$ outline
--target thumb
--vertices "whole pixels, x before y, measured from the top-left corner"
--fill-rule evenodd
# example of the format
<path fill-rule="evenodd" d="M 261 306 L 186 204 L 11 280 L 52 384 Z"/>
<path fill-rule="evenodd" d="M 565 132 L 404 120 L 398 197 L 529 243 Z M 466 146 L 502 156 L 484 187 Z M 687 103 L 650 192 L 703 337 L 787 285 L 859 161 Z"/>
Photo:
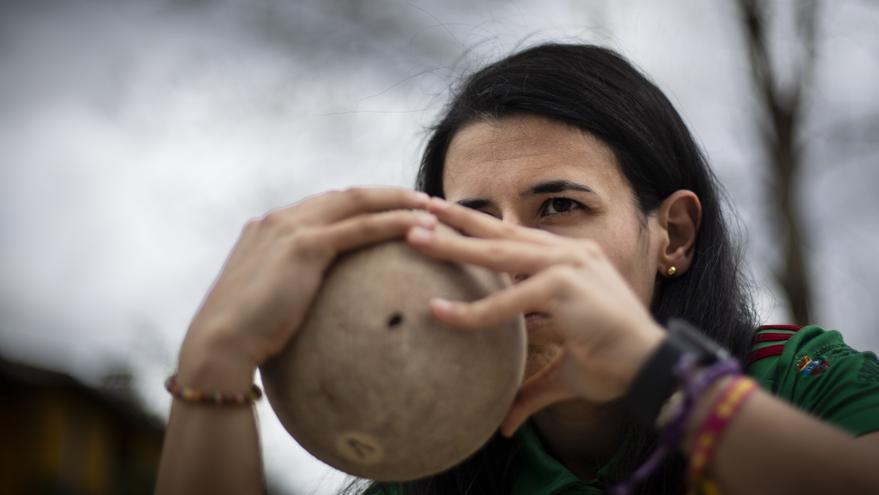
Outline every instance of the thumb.
<path fill-rule="evenodd" d="M 569 388 L 562 379 L 563 373 L 561 374 L 562 362 L 566 357 L 566 352 L 563 351 L 553 358 L 548 365 L 526 380 L 521 387 L 512 406 L 500 428 L 501 433 L 507 437 L 511 437 L 520 426 L 532 415 L 551 404 L 575 397 Z"/>

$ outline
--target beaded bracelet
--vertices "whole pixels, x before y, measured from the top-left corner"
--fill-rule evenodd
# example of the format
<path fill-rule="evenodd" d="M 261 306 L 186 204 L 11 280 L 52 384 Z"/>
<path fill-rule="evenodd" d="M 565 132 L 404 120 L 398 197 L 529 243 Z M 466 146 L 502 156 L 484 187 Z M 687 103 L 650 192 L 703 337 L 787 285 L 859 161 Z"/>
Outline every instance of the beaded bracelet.
<path fill-rule="evenodd" d="M 694 438 L 693 450 L 690 456 L 689 471 L 689 480 L 692 487 L 700 485 L 713 484 L 704 480 L 704 471 L 711 460 L 716 447 L 726 428 L 744 403 L 757 388 L 756 381 L 744 376 L 739 376 L 726 385 L 714 403 L 707 419 L 703 422 Z"/>
<path fill-rule="evenodd" d="M 226 394 L 219 392 L 207 392 L 181 385 L 177 381 L 177 374 L 175 373 L 168 378 L 165 382 L 165 388 L 172 396 L 187 402 L 215 405 L 227 405 L 236 406 L 249 405 L 262 398 L 262 391 L 257 385 L 253 384 L 249 393 L 233 394 Z"/>

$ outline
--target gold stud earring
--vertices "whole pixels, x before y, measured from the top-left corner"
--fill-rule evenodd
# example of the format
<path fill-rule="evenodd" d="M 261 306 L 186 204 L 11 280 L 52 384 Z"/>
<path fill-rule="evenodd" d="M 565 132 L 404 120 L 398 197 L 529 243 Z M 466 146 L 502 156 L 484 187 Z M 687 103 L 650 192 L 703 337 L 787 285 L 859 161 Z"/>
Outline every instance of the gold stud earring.
<path fill-rule="evenodd" d="M 675 275 L 677 271 L 676 267 L 674 266 L 670 266 L 666 271 L 666 275 L 669 277 L 671 277 Z"/>

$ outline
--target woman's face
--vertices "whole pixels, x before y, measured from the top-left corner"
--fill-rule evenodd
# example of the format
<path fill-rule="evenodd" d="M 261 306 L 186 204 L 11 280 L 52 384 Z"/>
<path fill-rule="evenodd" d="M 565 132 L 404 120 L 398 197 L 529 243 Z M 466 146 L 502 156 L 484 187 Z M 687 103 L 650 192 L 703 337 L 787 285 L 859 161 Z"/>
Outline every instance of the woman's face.
<path fill-rule="evenodd" d="M 631 188 L 623 175 L 611 149 L 596 138 L 566 124 L 536 116 L 517 116 L 469 124 L 455 134 L 447 152 L 443 178 L 445 199 L 473 208 L 511 223 L 546 230 L 562 236 L 591 239 L 599 244 L 619 272 L 628 282 L 645 305 L 652 299 L 657 271 L 659 246 L 651 232 L 656 228 L 655 218 L 641 213 Z M 552 320 L 532 316 L 528 321 L 529 353 L 526 377 L 541 368 L 560 348 L 548 328 Z M 528 274 L 512 274 L 518 282 Z"/>

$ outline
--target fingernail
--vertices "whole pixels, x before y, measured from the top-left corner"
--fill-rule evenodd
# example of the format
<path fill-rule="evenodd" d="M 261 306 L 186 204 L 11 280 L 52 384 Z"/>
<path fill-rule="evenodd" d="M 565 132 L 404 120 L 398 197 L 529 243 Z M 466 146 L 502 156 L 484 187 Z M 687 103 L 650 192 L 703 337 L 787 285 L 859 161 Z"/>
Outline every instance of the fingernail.
<path fill-rule="evenodd" d="M 426 228 L 431 229 L 435 227 L 437 223 L 437 218 L 433 214 L 427 213 L 419 213 L 417 219 L 417 223 L 421 226 Z"/>
<path fill-rule="evenodd" d="M 420 201 L 427 201 L 431 198 L 430 197 L 429 195 L 425 193 L 420 191 L 416 191 L 415 194 L 416 198 Z"/>
<path fill-rule="evenodd" d="M 410 239 L 417 241 L 428 241 L 433 237 L 433 232 L 422 227 L 414 227 L 409 233 Z"/>

